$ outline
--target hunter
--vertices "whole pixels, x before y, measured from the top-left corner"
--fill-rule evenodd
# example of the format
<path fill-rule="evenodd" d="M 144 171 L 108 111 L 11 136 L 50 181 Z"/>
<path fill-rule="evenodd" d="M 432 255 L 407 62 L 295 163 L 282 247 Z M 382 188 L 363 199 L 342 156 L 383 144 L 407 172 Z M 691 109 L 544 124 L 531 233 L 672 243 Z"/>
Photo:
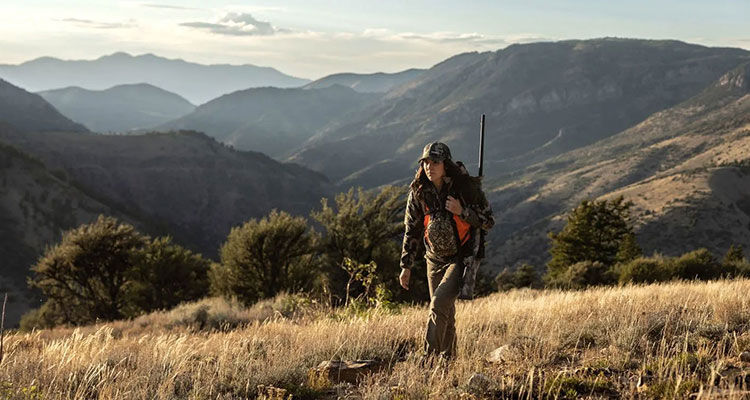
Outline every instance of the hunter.
<path fill-rule="evenodd" d="M 401 286 L 408 291 L 412 265 L 422 253 L 426 260 L 430 302 L 425 344 L 426 356 L 439 356 L 450 361 L 456 355 L 455 304 L 457 298 L 471 297 L 473 288 L 476 269 L 483 250 L 481 230 L 489 230 L 494 224 L 491 208 L 483 192 L 478 178 L 471 177 L 462 164 L 453 162 L 449 147 L 443 143 L 435 142 L 424 147 L 415 177 L 410 186 L 405 215 L 405 228 L 400 265 L 402 269 L 399 278 Z"/>

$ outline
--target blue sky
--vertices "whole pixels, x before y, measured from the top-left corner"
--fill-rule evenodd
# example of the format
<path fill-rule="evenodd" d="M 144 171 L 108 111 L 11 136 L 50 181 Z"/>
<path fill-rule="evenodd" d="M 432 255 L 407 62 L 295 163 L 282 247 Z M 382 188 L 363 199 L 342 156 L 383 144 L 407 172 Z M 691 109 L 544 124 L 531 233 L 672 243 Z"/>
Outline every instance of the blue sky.
<path fill-rule="evenodd" d="M 286 73 L 312 79 L 336 72 L 393 72 L 413 67 L 426 68 L 452 55 L 467 51 L 494 51 L 510 44 L 544 40 L 583 39 L 610 36 L 655 39 L 676 39 L 705 45 L 750 48 L 750 0 L 680 1 L 653 0 L 649 1 L 436 1 L 414 0 L 329 1 L 204 1 L 118 0 L 100 1 L 0 0 L 0 63 L 18 63 L 42 56 L 52 56 L 67 59 L 93 59 L 119 50 L 135 54 L 149 53 L 203 63 L 255 64 L 274 67 Z"/>

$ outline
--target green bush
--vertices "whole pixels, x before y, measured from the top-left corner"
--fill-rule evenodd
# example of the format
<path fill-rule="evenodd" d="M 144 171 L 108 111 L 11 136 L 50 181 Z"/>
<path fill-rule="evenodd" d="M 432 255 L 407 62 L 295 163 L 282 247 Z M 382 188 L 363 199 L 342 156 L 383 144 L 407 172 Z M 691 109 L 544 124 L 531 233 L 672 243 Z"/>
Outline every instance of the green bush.
<path fill-rule="evenodd" d="M 602 262 L 596 261 L 581 261 L 571 266 L 562 273 L 552 277 L 547 277 L 547 285 L 551 287 L 566 289 L 582 289 L 591 286 L 612 284 L 616 282 L 616 277 L 612 270 Z"/>
<path fill-rule="evenodd" d="M 214 265 L 209 275 L 213 292 L 229 298 L 235 297 L 243 303 L 249 305 L 260 299 L 272 297 L 284 291 L 291 292 L 310 288 L 320 270 L 315 255 L 317 237 L 309 230 L 306 221 L 303 217 L 293 217 L 287 213 L 274 210 L 268 216 L 258 220 L 253 219 L 238 227 L 232 229 L 220 252 L 221 266 Z"/>
<path fill-rule="evenodd" d="M 717 279 L 722 276 L 722 268 L 713 255 L 705 247 L 697 250 L 684 254 L 671 262 L 672 277 L 689 280 L 706 280 Z"/>
<path fill-rule="evenodd" d="M 22 329 L 42 328 L 62 324 L 78 325 L 92 323 L 98 320 L 112 320 L 132 317 L 157 309 L 170 308 L 184 301 L 195 300 L 207 294 L 208 283 L 207 274 L 209 263 L 201 257 L 171 242 L 170 238 L 157 238 L 152 240 L 136 231 L 133 226 L 118 221 L 111 217 L 99 216 L 96 221 L 65 232 L 60 243 L 46 250 L 44 254 L 32 268 L 33 275 L 29 283 L 32 288 L 40 290 L 46 301 L 39 309 L 33 310 L 23 317 Z"/>
<path fill-rule="evenodd" d="M 170 309 L 185 301 L 194 301 L 204 297 L 209 293 L 208 271 L 211 263 L 200 255 L 171 242 L 171 237 L 161 237 L 149 241 L 142 252 L 142 256 L 134 270 L 132 284 L 127 288 L 135 309 L 132 313 L 136 314 L 141 312 L 162 309 Z"/>
<path fill-rule="evenodd" d="M 141 251 L 147 242 L 147 238 L 138 233 L 133 226 L 119 223 L 115 218 L 100 216 L 96 221 L 65 232 L 60 243 L 48 249 L 40 259 L 31 269 L 34 275 L 30 282 L 31 287 L 40 290 L 49 303 L 44 312 L 48 320 L 53 323 L 87 324 L 99 320 L 112 320 L 130 316 L 127 311 L 131 308 L 126 290 L 133 270 L 141 255 Z"/>
<path fill-rule="evenodd" d="M 523 264 L 514 271 L 511 272 L 507 267 L 499 274 L 495 277 L 495 283 L 499 291 L 506 291 L 515 288 L 521 288 L 526 287 L 537 288 L 541 286 L 541 280 L 539 275 L 534 266 L 527 264 Z"/>
<path fill-rule="evenodd" d="M 405 188 L 388 186 L 378 191 L 365 191 L 360 188 L 336 195 L 332 206 L 327 199 L 322 199 L 322 210 L 312 212 L 311 217 L 323 226 L 325 233 L 321 242 L 321 249 L 327 258 L 325 271 L 332 293 L 343 301 L 347 298 L 347 284 L 351 280 L 349 275 L 342 267 L 345 259 L 349 259 L 361 265 L 366 265 L 373 261 L 377 266 L 375 273 L 377 282 L 384 284 L 391 292 L 403 295 L 405 291 L 401 290 L 396 278 L 399 273 L 400 249 L 404 226 L 403 220 Z M 426 288 L 426 279 L 422 274 L 412 273 L 413 287 L 407 294 L 423 295 L 418 288 Z M 350 295 L 355 297 L 366 291 L 362 284 L 358 284 L 349 286 Z"/>
<path fill-rule="evenodd" d="M 748 260 L 724 262 L 722 262 L 722 276 L 729 277 L 750 277 L 750 263 Z"/>
<path fill-rule="evenodd" d="M 666 281 L 672 279 L 672 272 L 670 264 L 670 260 L 660 257 L 653 257 L 649 258 L 641 257 L 633 260 L 627 263 L 622 264 L 617 267 L 618 281 L 621 283 L 653 283 Z"/>
<path fill-rule="evenodd" d="M 723 264 L 737 263 L 745 261 L 745 258 L 743 248 L 741 245 L 736 245 L 732 244 L 728 250 L 722 261 L 722 265 Z"/>

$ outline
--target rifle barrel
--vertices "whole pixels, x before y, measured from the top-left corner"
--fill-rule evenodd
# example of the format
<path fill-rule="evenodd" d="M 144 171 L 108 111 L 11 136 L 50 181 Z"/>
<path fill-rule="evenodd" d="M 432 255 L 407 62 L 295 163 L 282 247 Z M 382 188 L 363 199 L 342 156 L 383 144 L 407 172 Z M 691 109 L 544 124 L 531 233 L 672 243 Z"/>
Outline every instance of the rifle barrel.
<path fill-rule="evenodd" d="M 480 140 L 479 159 L 478 176 L 483 176 L 483 159 L 484 147 L 485 125 L 485 114 L 482 114 L 481 118 L 480 129 Z"/>

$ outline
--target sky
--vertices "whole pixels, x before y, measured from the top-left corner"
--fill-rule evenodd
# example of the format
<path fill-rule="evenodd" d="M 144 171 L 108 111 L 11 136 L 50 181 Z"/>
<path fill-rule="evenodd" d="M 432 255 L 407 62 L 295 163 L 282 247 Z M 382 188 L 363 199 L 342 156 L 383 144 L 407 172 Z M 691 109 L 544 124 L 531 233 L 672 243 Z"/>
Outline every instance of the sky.
<path fill-rule="evenodd" d="M 710 46 L 750 48 L 750 0 L 651 0 L 605 1 L 560 0 L 490 1 L 360 0 L 228 1 L 109 0 L 105 1 L 0 0 L 0 64 L 16 64 L 43 56 L 71 59 L 93 59 L 119 51 L 137 55 L 147 53 L 205 64 L 249 64 L 273 67 L 285 73 L 302 78 L 315 79 L 337 72 L 395 72 L 410 68 L 427 68 L 453 55 L 470 51 L 495 51 L 514 43 L 607 37 L 623 37 L 649 39 L 674 39 Z"/>

